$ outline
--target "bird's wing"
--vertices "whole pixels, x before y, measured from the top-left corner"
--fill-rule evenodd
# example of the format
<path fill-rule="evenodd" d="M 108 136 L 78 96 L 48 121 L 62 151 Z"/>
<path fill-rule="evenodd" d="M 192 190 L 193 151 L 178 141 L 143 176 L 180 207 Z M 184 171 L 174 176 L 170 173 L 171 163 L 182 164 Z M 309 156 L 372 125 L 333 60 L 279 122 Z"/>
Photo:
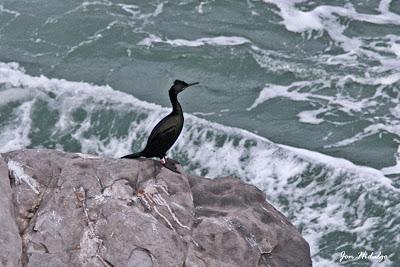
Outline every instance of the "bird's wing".
<path fill-rule="evenodd" d="M 149 152 L 153 151 L 168 150 L 175 142 L 180 133 L 181 129 L 176 122 L 176 118 L 173 116 L 167 116 L 158 123 L 153 130 L 149 136 L 145 150 Z"/>
<path fill-rule="evenodd" d="M 169 133 L 167 132 L 175 131 L 176 127 L 176 125 L 170 115 L 169 115 L 165 117 L 160 121 L 157 124 L 153 129 L 148 139 L 149 141 L 155 138 L 157 138 L 164 135 L 165 134 Z"/>

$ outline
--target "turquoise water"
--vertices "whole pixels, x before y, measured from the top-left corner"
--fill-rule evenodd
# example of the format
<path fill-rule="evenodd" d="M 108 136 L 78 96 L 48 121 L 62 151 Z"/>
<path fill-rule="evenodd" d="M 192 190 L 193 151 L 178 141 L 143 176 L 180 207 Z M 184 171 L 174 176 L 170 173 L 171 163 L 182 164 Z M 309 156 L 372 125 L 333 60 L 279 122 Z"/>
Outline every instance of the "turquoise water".
<path fill-rule="evenodd" d="M 173 80 L 198 81 L 201 85 L 188 89 L 179 97 L 187 116 L 184 131 L 170 155 L 183 163 L 188 171 L 212 177 L 228 175 L 235 175 L 265 191 L 268 200 L 290 218 L 310 244 L 315 266 L 396 266 L 400 264 L 400 148 L 400 109 L 399 96 L 400 74 L 400 2 L 384 0 L 380 1 L 184 1 L 0 1 L 0 148 L 2 152 L 25 147 L 38 148 L 42 147 L 117 157 L 142 148 L 149 132 L 161 116 L 168 113 L 169 101 L 167 92 Z M 375 260 L 340 261 L 340 253 L 355 254 L 363 250 L 388 255 L 390 259 L 380 264 Z"/>

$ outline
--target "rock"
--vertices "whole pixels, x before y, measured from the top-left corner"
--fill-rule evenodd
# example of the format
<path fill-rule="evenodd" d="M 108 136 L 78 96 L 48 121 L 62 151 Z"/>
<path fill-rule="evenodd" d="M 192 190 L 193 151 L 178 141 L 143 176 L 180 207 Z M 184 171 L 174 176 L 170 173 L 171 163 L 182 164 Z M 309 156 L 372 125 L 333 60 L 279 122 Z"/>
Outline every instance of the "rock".
<path fill-rule="evenodd" d="M 4 160 L 0 156 L 0 219 L 0 266 L 17 266 L 21 264 L 20 259 L 22 251 L 22 243 L 18 228 L 15 221 L 14 212 L 14 206 L 13 191 L 10 184 L 11 180 L 9 178 L 8 169 L 6 164 Z"/>
<path fill-rule="evenodd" d="M 232 177 L 208 179 L 183 173 L 178 174 L 160 166 L 159 162 L 147 159 L 132 160 L 109 159 L 80 154 L 65 153 L 52 150 L 20 150 L 3 154 L 0 160 L 0 228 L 0 263 L 5 266 L 228 266 L 311 266 L 309 246 L 296 229 L 285 217 L 266 201 L 263 192 Z"/>

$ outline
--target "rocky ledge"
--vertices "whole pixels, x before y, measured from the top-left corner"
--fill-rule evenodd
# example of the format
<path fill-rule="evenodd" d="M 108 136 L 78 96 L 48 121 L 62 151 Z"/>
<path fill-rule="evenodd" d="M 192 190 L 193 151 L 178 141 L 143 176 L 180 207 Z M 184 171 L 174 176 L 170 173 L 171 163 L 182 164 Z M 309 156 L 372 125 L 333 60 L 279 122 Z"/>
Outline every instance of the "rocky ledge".
<path fill-rule="evenodd" d="M 232 177 L 209 179 L 187 174 L 178 174 L 160 166 L 159 162 L 147 159 L 125 160 L 102 158 L 88 155 L 67 153 L 51 150 L 20 150 L 1 155 L 0 164 L 0 265 L 7 266 L 201 266 L 311 266 L 309 246 L 296 229 L 285 217 L 266 201 L 263 192 Z"/>

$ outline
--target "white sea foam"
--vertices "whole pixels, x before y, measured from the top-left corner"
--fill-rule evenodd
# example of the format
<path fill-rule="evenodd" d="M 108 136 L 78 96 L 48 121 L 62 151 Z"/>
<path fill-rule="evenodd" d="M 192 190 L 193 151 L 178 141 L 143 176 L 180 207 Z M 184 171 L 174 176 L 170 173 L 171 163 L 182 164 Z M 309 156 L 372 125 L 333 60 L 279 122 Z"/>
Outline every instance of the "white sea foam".
<path fill-rule="evenodd" d="M 131 4 L 127 4 L 119 3 L 115 5 L 119 6 L 125 11 L 133 16 L 136 16 L 139 12 L 140 14 L 139 6 Z"/>
<path fill-rule="evenodd" d="M 289 72 L 294 74 L 300 78 L 308 78 L 311 76 L 321 78 L 329 76 L 324 69 L 318 68 L 311 68 L 307 65 L 303 63 L 294 63 L 292 57 L 296 55 L 289 55 L 286 53 L 282 53 L 272 50 L 266 50 L 259 47 L 253 44 L 250 52 L 260 67 L 267 69 L 270 72 L 280 74 L 285 72 Z M 311 60 L 314 64 L 318 63 L 318 60 Z"/>
<path fill-rule="evenodd" d="M 380 220 L 385 220 L 398 215 L 400 207 L 393 204 L 391 197 L 400 198 L 400 190 L 392 185 L 391 181 L 379 170 L 354 164 L 349 161 L 324 155 L 313 151 L 275 144 L 264 138 L 241 129 L 228 127 L 186 114 L 185 126 L 181 136 L 171 152 L 172 156 L 181 160 L 187 170 L 212 177 L 231 174 L 236 175 L 257 186 L 266 193 L 268 199 L 297 225 L 303 225 L 303 234 L 310 244 L 312 253 L 318 261 L 325 261 L 318 257 L 319 243 L 325 235 L 339 231 L 346 231 L 350 233 L 355 229 L 365 229 L 365 231 L 355 231 L 359 240 L 365 240 L 376 231 L 377 223 L 369 220 L 371 207 L 360 204 L 366 198 L 381 205 L 386 211 Z M 80 144 L 82 153 L 101 154 L 114 157 L 118 157 L 130 152 L 132 143 L 142 142 L 161 116 L 166 114 L 168 110 L 157 105 L 141 101 L 130 95 L 114 90 L 108 86 L 98 86 L 81 82 L 74 82 L 58 79 L 50 79 L 44 76 L 34 77 L 24 73 L 17 65 L 0 63 L 0 88 L 12 89 L 25 90 L 27 95 L 20 107 L 27 103 L 25 115 L 33 108 L 38 100 L 43 101 L 59 115 L 50 138 L 58 141 L 57 136 L 63 137 L 67 133 Z M 129 134 L 115 134 L 113 126 L 102 126 L 102 123 L 116 123 L 123 118 L 129 126 Z M 113 110 L 118 114 L 114 118 L 103 120 L 95 114 L 112 114 Z M 86 116 L 81 120 L 77 120 L 73 114 L 81 108 Z M 285 88 L 278 88 L 278 96 L 293 93 Z M 301 91 L 297 91 L 294 96 L 304 99 L 311 99 L 310 95 L 303 95 Z M 29 139 L 29 135 L 15 136 L 13 140 L 21 140 Z M 34 127 L 31 120 L 27 121 L 26 130 Z M 96 127 L 107 131 L 105 135 L 97 132 Z M 13 124 L 11 121 L 2 128 L 2 132 Z M 132 120 L 122 116 L 129 112 Z M 348 214 L 357 219 L 347 221 Z M 23 119 L 25 113 L 14 113 Z M 359 198 L 360 202 L 354 203 L 353 197 Z M 272 96 L 267 92 L 264 98 Z M 21 141 L 20 148 L 26 146 Z M 299 88 L 305 84 L 296 84 Z M 320 100 L 327 100 L 321 95 Z M 49 97 L 50 91 L 53 96 Z M 19 148 L 15 145 L 13 149 Z"/>
<path fill-rule="evenodd" d="M 150 46 L 156 43 L 163 43 L 168 44 L 174 47 L 179 47 L 183 46 L 190 47 L 197 47 L 206 45 L 217 46 L 236 46 L 245 44 L 251 42 L 247 39 L 242 37 L 232 36 L 205 37 L 193 40 L 177 39 L 170 40 L 168 39 L 164 40 L 156 35 L 150 34 L 150 35 L 138 43 L 138 45 Z"/>
<path fill-rule="evenodd" d="M 320 104 L 333 105 L 337 106 L 337 108 L 346 112 L 359 111 L 363 108 L 372 104 L 365 99 L 361 101 L 344 96 L 338 95 L 331 96 L 317 93 L 312 91 L 312 88 L 315 87 L 323 88 L 328 86 L 329 82 L 321 80 L 316 80 L 314 81 L 305 81 L 295 82 L 290 84 L 286 86 L 271 84 L 267 84 L 261 91 L 258 97 L 254 102 L 247 110 L 253 109 L 264 102 L 273 98 L 277 98 L 281 97 L 290 99 L 294 101 L 303 101 L 319 103 Z M 309 88 L 308 91 L 301 90 L 305 88 Z"/>
<path fill-rule="evenodd" d="M 30 145 L 30 141 L 29 134 L 31 130 L 31 124 L 32 122 L 31 117 L 31 113 L 33 101 L 27 101 L 18 107 L 9 118 L 5 126 L 2 130 L 0 134 L 0 152 L 5 152 L 23 148 Z M 20 94 L 16 91 L 16 95 Z"/>
<path fill-rule="evenodd" d="M 301 32 L 309 30 L 322 30 L 324 27 L 321 18 L 316 14 L 312 12 L 304 12 L 295 8 L 294 7 L 294 3 L 302 1 L 292 1 L 286 0 L 282 1 L 266 0 L 264 2 L 276 4 L 280 9 L 280 14 L 284 20 L 283 22 L 287 30 L 295 32 Z"/>
<path fill-rule="evenodd" d="M 16 11 L 5 8 L 4 5 L 1 4 L 0 7 L 0 13 L 7 13 L 13 15 L 15 17 L 21 16 L 20 15 L 20 13 Z"/>
<path fill-rule="evenodd" d="M 390 93 L 400 81 L 400 72 L 397 72 L 375 77 L 368 76 L 362 77 L 351 74 L 342 76 L 333 76 L 328 79 L 323 79 L 300 81 L 294 82 L 287 85 L 270 84 L 266 84 L 253 103 L 247 110 L 251 110 L 261 105 L 265 102 L 277 98 L 286 98 L 292 101 L 299 101 L 308 103 L 316 107 L 315 109 L 299 111 L 297 115 L 300 122 L 312 124 L 319 124 L 323 122 L 328 122 L 332 124 L 339 125 L 351 123 L 360 120 L 360 118 L 367 117 L 368 123 L 362 130 L 354 134 L 332 144 L 325 144 L 325 148 L 346 146 L 357 142 L 365 138 L 376 134 L 389 133 L 400 136 L 400 102 L 397 97 L 392 97 Z M 368 96 L 363 96 L 347 93 L 353 91 L 355 86 L 361 86 L 364 91 L 368 92 Z M 347 114 L 349 119 L 344 122 L 340 120 L 343 117 L 339 112 Z M 366 114 L 378 114 L 374 116 L 366 116 Z M 336 87 L 332 92 L 332 85 Z M 329 115 L 329 119 L 325 118 Z"/>
<path fill-rule="evenodd" d="M 310 85 L 313 83 L 306 81 L 304 82 L 295 82 L 288 86 L 284 86 L 271 84 L 268 84 L 263 88 L 258 97 L 254 102 L 247 110 L 249 111 L 253 109 L 259 105 L 270 99 L 280 97 L 285 97 L 295 101 L 307 101 L 311 95 L 312 98 L 314 96 L 309 93 L 300 93 L 296 91 L 291 91 L 288 89 L 295 88 L 300 88 L 304 86 Z"/>
<path fill-rule="evenodd" d="M 67 55 L 72 53 L 82 47 L 90 44 L 97 41 L 103 37 L 103 33 L 106 31 L 109 31 L 113 26 L 117 24 L 117 21 L 112 21 L 106 26 L 105 27 L 98 30 L 92 35 L 88 37 L 87 38 L 86 40 L 79 42 L 80 43 L 76 45 L 71 47 L 67 52 Z"/>
<path fill-rule="evenodd" d="M 326 31 L 332 39 L 342 47 L 346 51 L 352 51 L 360 48 L 362 44 L 361 40 L 355 37 L 349 37 L 344 34 L 345 27 L 340 22 L 337 18 L 340 17 L 345 17 L 352 20 L 366 22 L 376 24 L 385 24 L 400 25 L 400 15 L 394 13 L 389 10 L 390 2 L 392 1 L 381 1 L 379 9 L 380 14 L 368 14 L 358 13 L 350 3 L 346 4 L 345 6 L 321 5 L 309 11 L 303 11 L 295 7 L 296 3 L 304 2 L 304 0 L 264 0 L 264 2 L 274 4 L 280 9 L 279 13 L 283 20 L 282 22 L 288 31 L 297 32 L 303 32 L 312 30 L 319 31 Z"/>
<path fill-rule="evenodd" d="M 325 108 L 320 108 L 322 109 L 313 110 L 309 110 L 303 111 L 297 114 L 298 117 L 300 122 L 312 124 L 319 124 L 325 121 L 323 120 L 325 119 L 317 118 L 318 115 L 327 111 L 329 109 Z"/>
<path fill-rule="evenodd" d="M 282 97 L 295 101 L 302 101 L 315 104 L 316 109 L 300 111 L 297 115 L 300 122 L 315 124 L 326 122 L 338 125 L 361 120 L 368 121 L 368 125 L 361 131 L 332 144 L 326 144 L 324 148 L 346 146 L 355 143 L 375 134 L 390 133 L 400 136 L 400 120 L 395 111 L 400 105 L 398 98 L 392 91 L 397 87 L 400 81 L 400 45 L 400 37 L 394 33 L 370 36 L 357 34 L 351 29 L 347 31 L 352 24 L 343 21 L 358 22 L 366 22 L 371 24 L 392 26 L 400 24 L 400 15 L 390 11 L 392 0 L 383 0 L 379 2 L 378 14 L 361 13 L 349 2 L 342 6 L 325 4 L 315 5 L 311 8 L 305 6 L 305 0 L 264 0 L 264 2 L 275 6 L 279 9 L 277 13 L 281 18 L 281 22 L 287 31 L 295 33 L 301 33 L 303 37 L 323 38 L 325 32 L 332 41 L 327 48 L 329 52 L 332 47 L 341 47 L 342 53 L 325 53 L 314 56 L 309 56 L 306 60 L 325 67 L 332 65 L 345 68 L 344 75 L 339 71 L 332 74 L 322 73 L 318 76 L 311 72 L 303 71 L 299 73 L 303 68 L 291 60 L 287 63 L 275 65 L 270 65 L 271 58 L 267 51 L 253 46 L 254 57 L 261 67 L 276 69 L 285 68 L 305 81 L 297 81 L 289 85 L 275 84 L 267 84 L 249 109 L 252 109 L 271 99 Z M 357 96 L 353 91 L 357 90 L 357 86 L 361 87 L 363 93 Z M 343 111 L 350 118 L 345 122 L 341 121 Z M 371 89 L 375 91 L 373 95 L 369 97 Z M 372 67 L 370 62 L 379 62 L 376 64 Z M 337 93 L 332 92 L 331 88 L 335 89 Z"/>
<path fill-rule="evenodd" d="M 385 125 L 381 124 L 373 124 L 371 125 L 366 127 L 363 131 L 358 133 L 353 136 L 348 138 L 329 145 L 325 145 L 326 148 L 337 147 L 346 146 L 361 140 L 366 137 L 379 133 L 380 131 L 384 129 L 388 129 Z"/>
<path fill-rule="evenodd" d="M 396 164 L 393 166 L 391 166 L 384 168 L 381 170 L 383 174 L 387 175 L 400 174 L 400 144 L 399 146 L 396 155 L 395 154 Z"/>
<path fill-rule="evenodd" d="M 140 108 L 146 112 L 151 111 L 157 115 L 153 117 L 150 113 L 145 120 L 151 122 L 150 125 L 146 123 L 142 125 L 144 131 L 148 132 L 152 127 L 151 123 L 156 122 L 159 116 L 169 111 L 157 105 L 139 100 L 130 95 L 114 90 L 108 86 L 98 86 L 81 82 L 72 82 L 60 79 L 50 79 L 44 76 L 35 77 L 27 75 L 14 64 L 10 64 L 0 63 L 0 83 L 7 84 L 18 88 L 18 96 L 23 88 L 32 88 L 39 91 L 36 92 L 36 97 L 43 96 L 43 92 L 52 92 L 56 94 L 58 99 L 61 103 L 57 103 L 57 107 L 62 111 L 64 110 L 66 114 L 61 114 L 59 122 L 56 126 L 62 130 L 66 130 L 74 120 L 70 116 L 73 108 L 77 108 L 86 101 L 92 101 L 90 111 L 94 111 L 96 103 L 104 103 L 105 100 L 109 104 L 114 105 L 113 108 L 124 108 L 129 105 L 134 109 Z M 212 130 L 230 135 L 236 136 L 236 135 L 265 142 L 269 146 L 274 146 L 274 144 L 267 140 L 244 130 L 227 127 L 214 123 L 189 115 L 187 115 L 190 124 L 189 128 L 197 128 L 197 125 L 207 126 L 208 130 Z M 263 100 L 282 95 L 285 96 L 289 94 L 286 89 L 281 92 L 265 93 Z M 87 130 L 91 125 L 90 120 L 85 120 L 80 126 L 82 131 Z M 309 95 L 301 96 L 294 94 L 299 100 L 308 99 Z M 27 109 L 32 108 L 32 100 L 23 104 L 29 103 L 29 105 L 21 106 Z M 26 90 L 27 97 L 32 94 L 32 90 Z M 334 163 L 335 158 L 332 158 L 332 167 L 339 162 Z M 203 135 L 205 131 L 197 132 L 195 134 Z M 23 113 L 25 117 L 29 117 L 30 113 Z M 80 137 L 79 130 L 76 133 L 76 137 Z M 331 157 L 321 155 L 321 158 Z M 32 121 L 28 120 L 26 126 Z M 272 150 L 266 149 L 272 152 L 279 147 Z M 303 83 L 294 85 L 305 85 Z M 191 139 L 196 139 L 193 135 Z M 313 160 L 317 159 L 314 156 Z M 329 162 L 323 161 L 327 164 Z M 218 148 L 223 150 L 224 148 Z M 113 141 L 118 142 L 118 140 Z"/>

